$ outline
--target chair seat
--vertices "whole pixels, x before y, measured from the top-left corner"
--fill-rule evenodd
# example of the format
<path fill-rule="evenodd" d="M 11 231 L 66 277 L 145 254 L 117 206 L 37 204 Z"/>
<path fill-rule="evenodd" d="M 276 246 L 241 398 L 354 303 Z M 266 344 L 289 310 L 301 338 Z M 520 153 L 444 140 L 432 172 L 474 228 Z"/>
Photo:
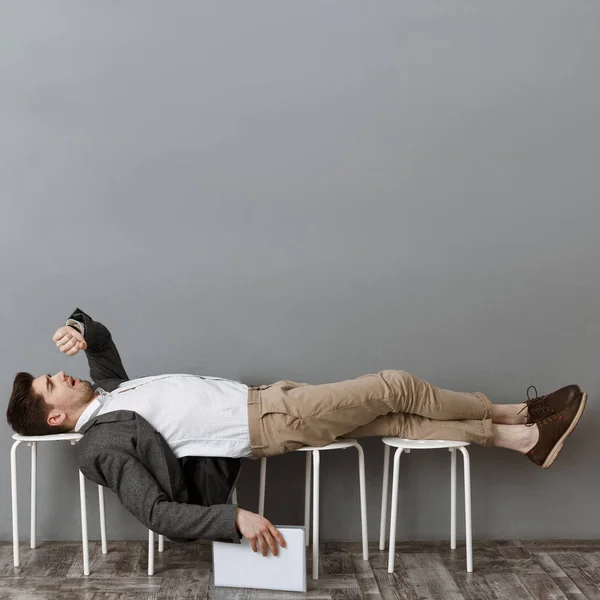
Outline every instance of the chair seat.
<path fill-rule="evenodd" d="M 337 441 L 332 443 L 324 446 L 303 446 L 294 451 L 300 452 L 298 451 L 333 450 L 355 447 L 358 442 L 354 439 L 345 439 L 347 440 Z"/>
<path fill-rule="evenodd" d="M 393 437 L 384 437 L 382 439 L 383 443 L 394 447 L 410 449 L 425 449 L 448 448 L 452 448 L 465 447 L 471 444 L 468 442 L 445 440 L 416 440 Z"/>
<path fill-rule="evenodd" d="M 73 432 L 73 433 L 54 434 L 38 436 L 25 436 L 18 434 L 13 434 L 12 437 L 15 440 L 25 442 L 39 442 L 62 441 L 78 441 L 84 436 L 80 433 Z"/>

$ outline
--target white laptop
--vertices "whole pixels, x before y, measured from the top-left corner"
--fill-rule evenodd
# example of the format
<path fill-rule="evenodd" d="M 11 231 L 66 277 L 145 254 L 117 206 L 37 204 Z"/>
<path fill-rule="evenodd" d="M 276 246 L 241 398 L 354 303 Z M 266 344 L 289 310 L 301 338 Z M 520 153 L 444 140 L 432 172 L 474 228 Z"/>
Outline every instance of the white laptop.
<path fill-rule="evenodd" d="M 242 539 L 241 544 L 218 542 L 213 542 L 213 560 L 214 586 L 306 592 L 307 587 L 306 574 L 306 561 L 305 528 L 301 526 L 276 526 L 282 534 L 286 542 L 286 548 L 279 547 L 278 556 L 273 556 L 270 550 L 267 556 L 263 556 L 260 552 L 253 552 L 248 540 Z"/>

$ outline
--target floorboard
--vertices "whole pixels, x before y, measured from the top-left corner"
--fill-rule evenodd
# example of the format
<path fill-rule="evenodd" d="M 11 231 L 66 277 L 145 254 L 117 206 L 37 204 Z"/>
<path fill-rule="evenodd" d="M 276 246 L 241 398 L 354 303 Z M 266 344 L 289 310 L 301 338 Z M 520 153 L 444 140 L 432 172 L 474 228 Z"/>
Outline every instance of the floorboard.
<path fill-rule="evenodd" d="M 178 544 L 166 542 L 164 553 L 155 552 L 155 576 L 147 576 L 147 543 L 117 541 L 108 543 L 108 554 L 102 555 L 99 542 L 89 542 L 91 576 L 83 577 L 81 547 L 78 542 L 40 542 L 36 549 L 30 549 L 26 543 L 21 544 L 21 567 L 12 566 L 12 544 L 0 542 L 0 600 L 291 600 L 303 598 L 316 600 L 600 600 L 600 540 L 503 541 L 473 542 L 474 573 L 466 573 L 465 546 L 459 542 L 456 550 L 450 550 L 448 542 L 401 542 L 396 545 L 394 574 L 387 573 L 388 554 L 371 543 L 369 561 L 363 561 L 361 544 L 357 542 L 324 542 L 321 547 L 318 580 L 312 581 L 312 547 L 307 548 L 307 594 L 261 590 L 218 588 L 213 585 L 211 545 L 207 543 Z"/>

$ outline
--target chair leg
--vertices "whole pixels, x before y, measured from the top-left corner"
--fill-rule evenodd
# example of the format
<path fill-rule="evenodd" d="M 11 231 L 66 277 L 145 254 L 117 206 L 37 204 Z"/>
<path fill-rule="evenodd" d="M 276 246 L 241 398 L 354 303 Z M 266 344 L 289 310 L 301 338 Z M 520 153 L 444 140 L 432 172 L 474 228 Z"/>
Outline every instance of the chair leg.
<path fill-rule="evenodd" d="M 101 542 L 101 546 L 102 554 L 107 554 L 107 543 L 106 530 L 105 511 L 104 494 L 104 490 L 103 486 L 99 485 L 98 486 L 99 511 L 100 517 L 100 524 Z"/>
<path fill-rule="evenodd" d="M 304 521 L 305 527 L 306 545 L 308 548 L 310 536 L 310 514 L 311 504 L 310 495 L 311 473 L 311 462 L 312 460 L 311 453 L 307 451 L 306 453 L 305 485 L 305 516 Z"/>
<path fill-rule="evenodd" d="M 319 487 L 320 483 L 320 452 L 317 450 L 312 451 L 313 457 L 313 466 L 314 470 L 313 481 L 313 572 L 312 576 L 313 580 L 318 579 L 319 565 L 319 497 L 320 491 Z"/>
<path fill-rule="evenodd" d="M 265 495 L 266 487 L 266 476 L 267 458 L 262 456 L 260 464 L 260 473 L 259 490 L 259 494 L 258 515 L 264 516 Z"/>
<path fill-rule="evenodd" d="M 380 533 L 379 550 L 385 550 L 385 530 L 387 523 L 387 511 L 388 489 L 389 468 L 390 450 L 390 446 L 384 443 L 384 460 L 383 473 L 382 496 L 380 526 Z"/>
<path fill-rule="evenodd" d="M 37 482 L 37 442 L 31 442 L 31 483 L 30 492 L 31 496 L 30 529 L 30 549 L 36 549 L 36 518 Z"/>
<path fill-rule="evenodd" d="M 363 554 L 363 560 L 368 561 L 369 557 L 368 552 L 368 535 L 367 512 L 366 487 L 365 467 L 364 460 L 364 452 L 362 447 L 357 441 L 355 445 L 358 452 L 359 464 L 359 479 L 360 497 L 361 519 Z"/>
<path fill-rule="evenodd" d="M 83 474 L 79 470 L 80 498 L 81 522 L 82 537 L 83 557 L 84 576 L 90 575 L 89 560 L 88 535 L 87 522 L 86 492 L 85 489 L 85 479 Z"/>
<path fill-rule="evenodd" d="M 455 448 L 450 448 L 451 462 L 451 533 L 451 549 L 456 549 L 456 453 Z"/>
<path fill-rule="evenodd" d="M 388 567 L 388 573 L 393 573 L 394 569 L 395 548 L 396 538 L 397 511 L 398 503 L 399 471 L 400 459 L 403 449 L 398 447 L 394 455 L 393 471 L 392 490 L 390 529 Z"/>
<path fill-rule="evenodd" d="M 158 550 L 159 552 L 163 552 L 164 550 L 164 536 L 159 534 L 158 539 Z"/>
<path fill-rule="evenodd" d="M 150 576 L 154 575 L 154 532 L 151 530 L 149 530 L 148 545 L 148 575 Z"/>
<path fill-rule="evenodd" d="M 464 477 L 464 488 L 465 518 L 466 540 L 466 548 L 467 570 L 469 573 L 473 572 L 472 543 L 472 526 L 471 503 L 470 472 L 470 459 L 468 451 L 465 447 L 459 447 L 463 455 Z"/>
<path fill-rule="evenodd" d="M 13 556 L 13 563 L 16 568 L 20 565 L 19 554 L 19 543 L 18 520 L 18 499 L 17 484 L 16 451 L 21 442 L 17 440 L 13 444 L 11 448 L 10 458 L 11 462 L 11 487 L 12 509 Z"/>

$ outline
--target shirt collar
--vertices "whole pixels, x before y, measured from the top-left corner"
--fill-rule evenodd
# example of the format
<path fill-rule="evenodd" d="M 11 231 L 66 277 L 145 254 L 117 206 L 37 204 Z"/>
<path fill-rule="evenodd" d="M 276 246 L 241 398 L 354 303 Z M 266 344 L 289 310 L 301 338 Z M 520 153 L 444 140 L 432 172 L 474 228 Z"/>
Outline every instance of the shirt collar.
<path fill-rule="evenodd" d="M 102 407 L 108 395 L 106 391 L 99 387 L 98 387 L 96 391 L 98 393 L 81 414 L 75 426 L 74 431 L 78 432 L 89 420 L 95 417 Z"/>

